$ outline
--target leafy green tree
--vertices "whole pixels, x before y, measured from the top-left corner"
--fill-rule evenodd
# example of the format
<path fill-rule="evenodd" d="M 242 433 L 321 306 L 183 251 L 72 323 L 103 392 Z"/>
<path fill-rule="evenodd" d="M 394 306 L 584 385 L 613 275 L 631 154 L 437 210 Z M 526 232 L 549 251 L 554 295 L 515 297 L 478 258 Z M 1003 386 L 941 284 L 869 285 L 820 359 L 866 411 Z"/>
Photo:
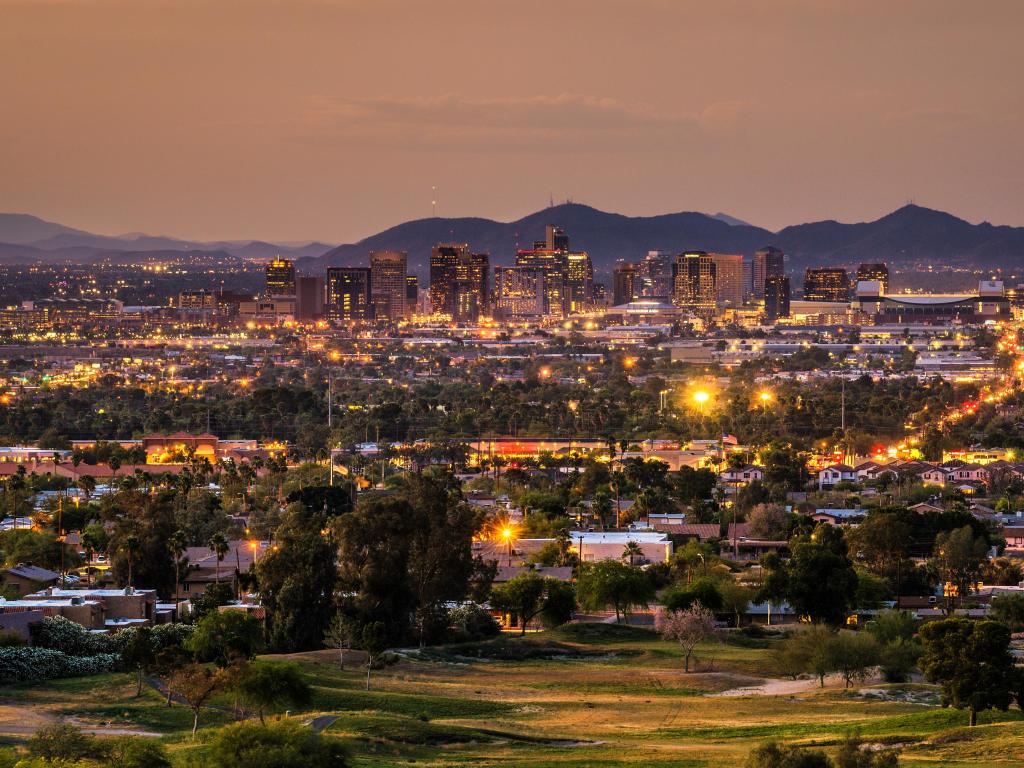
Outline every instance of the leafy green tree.
<path fill-rule="evenodd" d="M 1020 673 L 1009 650 L 1011 630 L 1004 624 L 992 620 L 975 621 L 963 618 L 950 618 L 927 623 L 919 630 L 924 648 L 920 666 L 928 681 L 941 685 L 943 704 L 969 710 L 969 725 L 974 726 L 977 721 L 977 713 L 990 708 L 1004 710 L 1008 708 L 1020 686 Z"/>
<path fill-rule="evenodd" d="M 263 647 L 263 629 L 259 620 L 240 610 L 212 611 L 200 620 L 191 636 L 185 643 L 185 647 L 201 661 L 212 661 L 222 668 L 237 660 L 252 659 Z"/>
<path fill-rule="evenodd" d="M 337 549 L 328 531 L 324 532 L 322 515 L 310 516 L 293 504 L 275 535 L 276 547 L 262 555 L 256 566 L 258 588 L 266 610 L 268 645 L 278 651 L 308 650 L 322 647 L 322 640 L 333 611 L 332 605 L 337 575 Z"/>
<path fill-rule="evenodd" d="M 827 639 L 826 650 L 829 666 L 843 676 L 846 689 L 850 687 L 854 681 L 861 681 L 866 678 L 870 670 L 881 662 L 881 651 L 877 641 L 871 634 L 860 632 L 841 631 Z"/>
<path fill-rule="evenodd" d="M 832 664 L 833 659 L 827 648 L 834 634 L 823 625 L 812 625 L 789 633 L 783 642 L 772 651 L 774 666 L 782 674 L 796 678 L 801 674 L 810 673 L 818 677 L 820 686 L 824 688 L 824 678 L 834 670 Z"/>
<path fill-rule="evenodd" d="M 617 622 L 624 617 L 628 620 L 628 613 L 633 608 L 646 607 L 654 598 L 654 587 L 643 572 L 616 560 L 606 560 L 581 566 L 577 584 L 577 596 L 581 606 L 586 610 L 603 610 L 609 607 L 614 607 Z"/>
<path fill-rule="evenodd" d="M 216 556 L 215 579 L 216 583 L 220 584 L 220 572 L 221 564 L 230 550 L 230 546 L 226 536 L 220 532 L 212 534 L 207 545 Z M 175 569 L 177 579 L 177 565 Z"/>
<path fill-rule="evenodd" d="M 1020 631 L 1024 626 L 1024 594 L 1018 593 L 998 595 L 991 603 L 991 618 L 1005 623 L 1014 631 Z"/>
<path fill-rule="evenodd" d="M 137 684 L 136 697 L 141 697 L 142 693 L 143 679 L 146 670 L 154 663 L 156 654 L 151 636 L 153 631 L 148 627 L 137 627 L 132 629 L 128 639 L 121 651 L 122 659 L 126 666 L 136 670 L 137 678 Z"/>
<path fill-rule="evenodd" d="M 790 603 L 798 615 L 805 616 L 816 622 L 822 621 L 830 625 L 843 624 L 855 599 L 858 580 L 855 570 L 847 555 L 841 532 L 826 524 L 818 524 L 809 540 L 796 539 L 791 545 L 791 556 L 789 561 L 770 570 L 763 593 L 767 596 L 782 594 Z"/>
<path fill-rule="evenodd" d="M 265 723 L 264 714 L 266 710 L 277 708 L 289 704 L 295 707 L 306 707 L 312 699 L 312 690 L 304 678 L 297 664 L 289 663 L 257 661 L 245 666 L 234 682 L 233 687 L 244 701 L 256 709 L 261 723 Z"/>
<path fill-rule="evenodd" d="M 210 764 L 223 768 L 344 768 L 348 765 L 347 752 L 339 740 L 321 735 L 293 721 L 285 720 L 264 725 L 253 722 L 242 722 L 229 725 L 219 730 L 211 740 L 208 758 Z"/>
<path fill-rule="evenodd" d="M 718 582 L 709 577 L 702 577 L 689 584 L 667 589 L 660 598 L 662 603 L 669 611 L 683 610 L 695 603 L 699 603 L 713 612 L 723 611 L 724 603 Z"/>
<path fill-rule="evenodd" d="M 82 732 L 80 728 L 70 723 L 55 723 L 41 727 L 28 741 L 26 745 L 31 755 L 56 764 L 66 761 L 75 761 L 99 756 L 100 750 L 96 739 Z"/>
<path fill-rule="evenodd" d="M 951 531 L 939 533 L 935 541 L 934 554 L 937 568 L 942 579 L 953 586 L 957 600 L 961 606 L 965 597 L 974 591 L 974 586 L 980 579 L 982 568 L 987 559 L 988 543 L 984 537 L 976 536 L 972 527 L 965 526 Z"/>
<path fill-rule="evenodd" d="M 521 634 L 525 634 L 527 626 L 537 617 L 541 617 L 545 624 L 552 625 L 563 623 L 567 620 L 566 615 L 570 617 L 575 604 L 575 600 L 571 586 L 550 577 L 543 577 L 531 570 L 517 575 L 504 584 L 497 585 L 492 589 L 491 604 L 495 609 L 517 617 L 520 624 Z"/>

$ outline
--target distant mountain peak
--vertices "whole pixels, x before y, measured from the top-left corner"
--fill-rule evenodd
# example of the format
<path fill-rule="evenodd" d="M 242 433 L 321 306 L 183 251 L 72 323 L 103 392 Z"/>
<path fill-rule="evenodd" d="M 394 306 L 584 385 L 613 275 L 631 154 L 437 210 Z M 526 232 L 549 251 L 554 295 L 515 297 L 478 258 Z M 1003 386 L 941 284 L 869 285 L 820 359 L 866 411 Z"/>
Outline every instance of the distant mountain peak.
<path fill-rule="evenodd" d="M 750 223 L 738 218 L 732 216 L 723 212 L 717 212 L 710 217 L 716 219 L 732 226 L 753 226 Z"/>

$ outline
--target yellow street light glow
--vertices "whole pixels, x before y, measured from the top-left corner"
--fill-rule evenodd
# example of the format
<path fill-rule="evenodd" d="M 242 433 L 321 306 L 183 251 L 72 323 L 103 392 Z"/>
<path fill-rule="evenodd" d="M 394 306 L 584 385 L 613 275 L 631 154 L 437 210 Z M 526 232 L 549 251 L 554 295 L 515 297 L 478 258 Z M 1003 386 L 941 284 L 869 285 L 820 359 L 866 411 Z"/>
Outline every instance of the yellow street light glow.
<path fill-rule="evenodd" d="M 759 398 L 764 404 L 772 400 L 773 396 L 770 392 L 764 391 L 759 394 Z"/>
<path fill-rule="evenodd" d="M 693 400 L 697 403 L 701 405 L 705 403 L 710 399 L 710 395 L 707 391 L 703 390 L 698 390 L 693 393 Z"/>
<path fill-rule="evenodd" d="M 511 538 L 513 534 L 512 530 L 507 527 L 502 529 L 501 534 L 504 539 L 507 540 Z"/>

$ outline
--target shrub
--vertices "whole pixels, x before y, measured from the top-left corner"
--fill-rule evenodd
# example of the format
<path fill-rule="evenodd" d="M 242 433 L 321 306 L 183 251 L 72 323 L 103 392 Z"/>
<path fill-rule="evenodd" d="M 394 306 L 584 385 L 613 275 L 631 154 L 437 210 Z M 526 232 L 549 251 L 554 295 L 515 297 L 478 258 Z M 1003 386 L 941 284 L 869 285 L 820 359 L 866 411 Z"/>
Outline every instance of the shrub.
<path fill-rule="evenodd" d="M 118 652 L 116 637 L 93 634 L 80 625 L 62 616 L 47 617 L 31 627 L 32 643 L 34 647 L 54 650 L 70 656 L 91 656 L 97 654 Z"/>
<path fill-rule="evenodd" d="M 249 722 L 236 723 L 222 728 L 212 740 L 207 758 L 209 765 L 215 765 L 219 768 L 344 768 L 347 764 L 345 749 L 340 742 L 320 735 L 291 721 L 281 721 L 265 725 Z"/>
<path fill-rule="evenodd" d="M 89 656 L 73 656 L 52 649 L 33 647 L 0 647 L 0 684 L 14 684 L 62 678 L 100 674 L 115 669 L 121 660 L 118 654 L 96 654 Z"/>
<path fill-rule="evenodd" d="M 454 635 L 453 640 L 457 642 L 467 642 L 480 640 L 500 635 L 500 625 L 488 611 L 476 603 L 467 603 L 452 609 L 449 613 L 449 621 Z"/>
<path fill-rule="evenodd" d="M 79 760 L 84 758 L 97 756 L 100 750 L 96 739 L 83 733 L 79 728 L 68 723 L 57 723 L 40 728 L 26 744 L 30 755 L 50 761 Z"/>
<path fill-rule="evenodd" d="M 695 580 L 692 584 L 671 588 L 663 594 L 661 602 L 669 612 L 673 612 L 688 609 L 694 604 L 698 603 L 713 612 L 720 612 L 723 607 L 723 599 L 717 584 L 710 578 L 703 577 Z"/>
<path fill-rule="evenodd" d="M 111 768 L 171 768 L 172 764 L 170 760 L 165 746 L 155 739 L 134 737 L 122 737 L 112 741 L 109 745 L 109 753 L 105 764 Z"/>

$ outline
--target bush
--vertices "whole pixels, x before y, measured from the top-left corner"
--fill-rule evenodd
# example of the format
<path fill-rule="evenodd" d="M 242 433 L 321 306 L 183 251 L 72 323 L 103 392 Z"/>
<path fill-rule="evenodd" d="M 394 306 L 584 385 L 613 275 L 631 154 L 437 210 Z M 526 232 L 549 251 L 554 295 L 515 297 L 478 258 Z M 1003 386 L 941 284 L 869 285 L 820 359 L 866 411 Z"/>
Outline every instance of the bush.
<path fill-rule="evenodd" d="M 155 739 L 134 737 L 122 737 L 112 741 L 109 745 L 109 752 L 105 764 L 110 768 L 171 768 L 172 764 L 170 760 L 165 746 Z"/>
<path fill-rule="evenodd" d="M 236 723 L 222 728 L 213 738 L 204 765 L 215 765 L 219 768 L 344 768 L 348 763 L 345 749 L 339 741 L 322 736 L 292 721 L 282 721 L 265 725 L 249 722 Z"/>
<path fill-rule="evenodd" d="M 120 655 L 106 653 L 87 656 L 73 656 L 52 649 L 33 647 L 0 647 L 0 684 L 14 684 L 105 673 L 117 668 L 120 661 Z"/>
<path fill-rule="evenodd" d="M 30 628 L 33 646 L 57 651 L 70 656 L 88 656 L 119 652 L 116 636 L 108 636 L 91 633 L 80 625 L 62 616 L 46 617 Z"/>
<path fill-rule="evenodd" d="M 468 642 L 481 640 L 499 635 L 501 630 L 500 625 L 488 611 L 475 603 L 467 603 L 451 610 L 448 615 L 453 635 L 452 642 Z"/>
<path fill-rule="evenodd" d="M 704 577 L 695 580 L 692 584 L 680 586 L 666 590 L 662 597 L 661 602 L 669 612 L 673 612 L 688 609 L 695 603 L 699 603 L 706 608 L 716 613 L 721 611 L 723 607 L 723 599 L 717 584 L 709 578 Z"/>
<path fill-rule="evenodd" d="M 66 723 L 57 723 L 40 728 L 26 744 L 30 755 L 49 761 L 72 761 L 98 756 L 100 749 L 96 739 L 85 734 L 76 726 Z"/>

